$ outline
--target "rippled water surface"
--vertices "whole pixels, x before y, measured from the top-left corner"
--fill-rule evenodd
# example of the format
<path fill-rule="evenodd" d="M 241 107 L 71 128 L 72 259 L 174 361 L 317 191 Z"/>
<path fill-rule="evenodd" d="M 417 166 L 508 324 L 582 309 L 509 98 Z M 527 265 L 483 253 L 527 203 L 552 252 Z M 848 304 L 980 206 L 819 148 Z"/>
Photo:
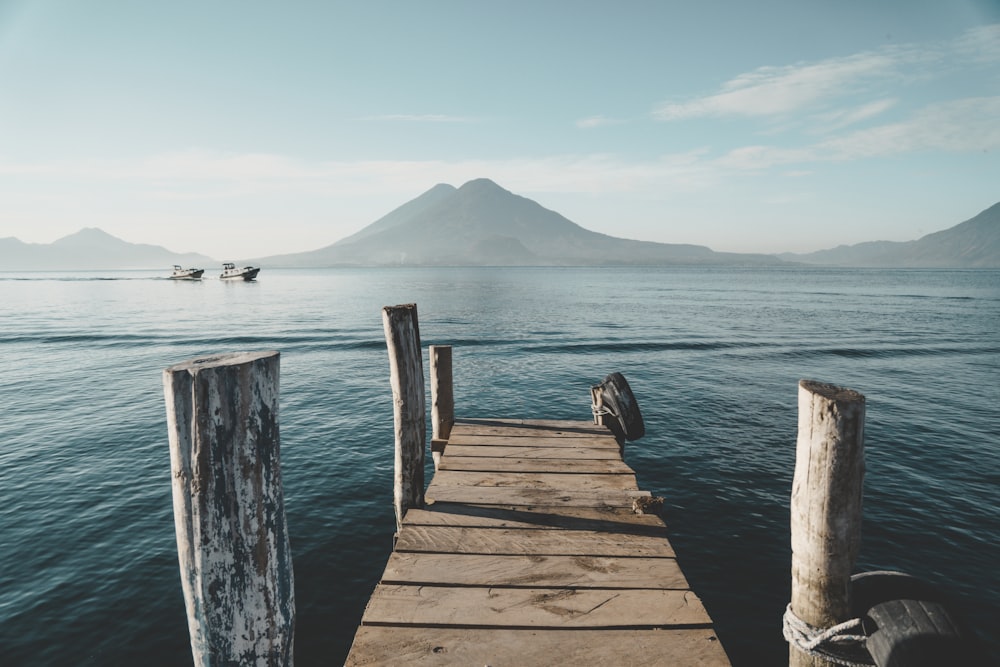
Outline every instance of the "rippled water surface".
<path fill-rule="evenodd" d="M 264 269 L 257 283 L 174 282 L 144 271 L 85 274 L 0 274 L 0 633 L 4 665 L 183 665 L 191 662 L 175 549 L 161 371 L 198 354 L 273 348 L 280 351 L 282 466 L 296 582 L 296 660 L 299 665 L 340 664 L 391 548 L 392 412 L 380 308 L 397 303 L 417 302 L 423 344 L 453 344 L 457 415 L 589 419 L 589 386 L 613 370 L 628 376 L 645 416 L 648 436 L 625 449 L 642 487 L 667 498 L 665 516 L 682 566 L 716 622 L 720 637 L 735 665 L 781 664 L 787 659 L 779 621 L 790 592 L 788 509 L 794 458 L 797 381 L 806 377 L 849 386 L 867 395 L 865 508 L 860 569 L 899 569 L 950 589 L 995 657 L 1000 655 L 1000 574 L 1000 272 L 681 269 L 437 269 L 284 271 Z"/>

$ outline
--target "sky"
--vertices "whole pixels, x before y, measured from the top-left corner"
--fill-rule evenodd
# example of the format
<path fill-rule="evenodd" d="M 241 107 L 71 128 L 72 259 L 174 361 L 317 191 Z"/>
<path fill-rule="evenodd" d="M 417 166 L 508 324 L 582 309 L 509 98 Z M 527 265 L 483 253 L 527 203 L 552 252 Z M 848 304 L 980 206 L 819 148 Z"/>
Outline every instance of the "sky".
<path fill-rule="evenodd" d="M 0 0 L 0 236 L 44 244 L 91 226 L 128 241 L 233 260 L 317 249 L 348 236 L 437 184 L 487 178 L 591 230 L 632 239 L 701 245 L 732 252 L 803 252 L 873 240 L 907 241 L 961 223 L 1000 200 L 1000 0 L 822 0 L 695 1 L 464 0 L 313 2 Z"/>

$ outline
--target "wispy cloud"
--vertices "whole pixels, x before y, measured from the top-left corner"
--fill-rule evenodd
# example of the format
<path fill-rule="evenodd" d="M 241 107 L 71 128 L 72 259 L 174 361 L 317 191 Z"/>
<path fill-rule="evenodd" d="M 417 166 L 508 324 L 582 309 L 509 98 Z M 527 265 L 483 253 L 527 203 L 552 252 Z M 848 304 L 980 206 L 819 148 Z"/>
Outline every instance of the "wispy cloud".
<path fill-rule="evenodd" d="M 861 130 L 822 142 L 815 147 L 816 151 L 825 157 L 842 160 L 891 155 L 920 151 L 937 151 L 956 153 L 1000 150 L 1000 96 L 963 99 L 927 106 L 901 122 L 886 124 Z"/>
<path fill-rule="evenodd" d="M 888 76 L 893 72 L 896 62 L 891 56 L 879 53 L 868 53 L 812 64 L 803 64 L 778 67 L 762 67 L 726 82 L 718 93 L 683 102 L 665 102 L 655 109 L 653 115 L 657 120 L 669 121 L 710 116 L 768 116 L 785 114 L 814 107 L 821 101 L 856 91 L 861 82 Z"/>
<path fill-rule="evenodd" d="M 618 119 L 609 118 L 602 115 L 597 115 L 581 119 L 576 122 L 576 127 L 583 129 L 588 129 L 611 125 L 616 125 L 624 123 L 625 121 Z"/>
<path fill-rule="evenodd" d="M 926 151 L 949 153 L 970 153 L 1000 150 L 1000 123 L 995 119 L 1000 118 L 1000 96 L 962 99 L 926 106 L 900 121 L 857 130 L 806 146 L 793 148 L 764 145 L 743 146 L 730 151 L 713 161 L 718 167 L 734 170 L 763 170 L 778 166 L 884 157 Z"/>
<path fill-rule="evenodd" d="M 898 120 L 835 135 L 800 146 L 757 144 L 740 146 L 720 153 L 705 148 L 648 159 L 631 159 L 617 154 L 567 154 L 499 159 L 326 161 L 263 153 L 234 153 L 197 149 L 158 154 L 135 160 L 65 161 L 38 163 L 0 160 L 0 171 L 13 197 L 18 189 L 43 193 L 54 183 L 69 183 L 98 192 L 126 192 L 156 200 L 237 200 L 273 196 L 310 197 L 324 199 L 366 196 L 415 196 L 434 183 L 446 182 L 459 185 L 472 178 L 487 176 L 518 192 L 613 193 L 661 197 L 670 193 L 705 191 L 724 183 L 735 174 L 780 168 L 785 176 L 807 173 L 822 163 L 883 157 L 916 152 L 964 153 L 1000 150 L 1000 96 L 962 99 L 926 106 Z M 862 118 L 873 118 L 893 103 L 890 99 L 857 108 L 837 121 L 843 124 Z"/>
<path fill-rule="evenodd" d="M 971 29 L 955 42 L 955 51 L 964 59 L 975 63 L 989 64 L 1000 62 L 1000 24 L 992 24 Z"/>
<path fill-rule="evenodd" d="M 816 115 L 815 120 L 820 124 L 820 131 L 829 132 L 841 129 L 872 118 L 882 114 L 896 105 L 899 101 L 894 98 L 887 98 L 859 106 L 835 110 Z"/>
<path fill-rule="evenodd" d="M 783 165 L 809 163 L 817 160 L 817 152 L 811 148 L 790 148 L 762 145 L 751 145 L 734 149 L 714 160 L 714 166 L 729 170 L 761 170 Z"/>
<path fill-rule="evenodd" d="M 854 110 L 858 114 L 851 118 L 850 111 L 832 111 L 849 124 L 882 112 L 894 103 L 883 94 L 887 84 L 898 86 L 903 83 L 946 75 L 957 68 L 1000 62 L 1000 24 L 973 28 L 954 40 L 937 43 L 893 45 L 870 51 L 809 63 L 799 63 L 781 66 L 766 66 L 741 74 L 722 84 L 717 92 L 684 100 L 667 100 L 656 106 L 652 113 L 653 118 L 662 121 L 675 121 L 695 118 L 735 116 L 752 117 L 778 117 L 804 111 L 821 111 L 830 108 L 842 99 L 861 94 L 879 94 L 881 99 Z"/>

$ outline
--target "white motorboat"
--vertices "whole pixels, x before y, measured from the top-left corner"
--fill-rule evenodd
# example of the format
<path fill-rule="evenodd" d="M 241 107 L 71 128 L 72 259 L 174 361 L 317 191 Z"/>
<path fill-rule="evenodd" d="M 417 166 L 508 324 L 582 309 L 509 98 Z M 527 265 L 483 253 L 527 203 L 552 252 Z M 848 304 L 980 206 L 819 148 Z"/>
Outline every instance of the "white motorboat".
<path fill-rule="evenodd" d="M 236 268 L 235 264 L 230 262 L 223 263 L 223 270 L 220 279 L 225 280 L 233 280 L 235 279 L 247 281 L 253 281 L 261 269 L 258 267 L 247 266 L 242 268 Z"/>
<path fill-rule="evenodd" d="M 172 274 L 169 278 L 177 280 L 200 280 L 204 272 L 204 269 L 188 268 L 187 269 L 183 268 L 179 265 L 174 265 Z"/>

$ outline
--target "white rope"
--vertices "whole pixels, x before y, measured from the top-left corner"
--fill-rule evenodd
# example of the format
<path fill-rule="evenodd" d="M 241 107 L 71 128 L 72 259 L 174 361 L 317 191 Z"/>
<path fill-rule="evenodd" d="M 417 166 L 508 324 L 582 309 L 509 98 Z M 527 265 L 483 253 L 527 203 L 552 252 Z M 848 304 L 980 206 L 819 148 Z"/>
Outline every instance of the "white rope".
<path fill-rule="evenodd" d="M 866 634 L 848 634 L 849 632 L 861 629 L 862 621 L 859 617 L 825 629 L 814 627 L 795 615 L 789 602 L 783 617 L 783 635 L 787 642 L 801 651 L 811 656 L 820 658 L 847 667 L 867 667 L 875 664 L 865 648 Z"/>
<path fill-rule="evenodd" d="M 616 416 L 614 412 L 604 407 L 599 407 L 595 404 L 592 403 L 592 412 L 596 418 L 596 416 L 603 416 L 607 415 Z"/>

